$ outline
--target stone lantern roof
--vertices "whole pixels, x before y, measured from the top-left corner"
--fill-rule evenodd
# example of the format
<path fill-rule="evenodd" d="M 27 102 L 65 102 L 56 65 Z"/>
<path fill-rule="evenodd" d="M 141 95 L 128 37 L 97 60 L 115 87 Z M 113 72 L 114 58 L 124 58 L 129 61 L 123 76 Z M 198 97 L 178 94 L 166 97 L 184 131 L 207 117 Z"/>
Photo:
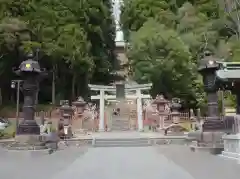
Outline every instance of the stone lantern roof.
<path fill-rule="evenodd" d="M 165 104 L 169 103 L 169 101 L 165 99 L 163 95 L 157 95 L 154 101 L 153 100 L 153 104 Z"/>
<path fill-rule="evenodd" d="M 204 54 L 203 58 L 200 61 L 198 65 L 198 70 L 200 73 L 207 70 L 213 70 L 213 71 L 218 69 L 219 67 L 219 61 L 223 61 L 221 59 L 214 57 L 210 51 L 205 51 Z"/>
<path fill-rule="evenodd" d="M 82 106 L 86 105 L 86 103 L 82 97 L 81 96 L 79 97 L 78 98 L 76 101 L 72 102 L 73 105 L 79 107 L 77 106 Z"/>
<path fill-rule="evenodd" d="M 175 113 L 173 114 L 178 113 L 180 112 L 178 111 L 181 107 L 182 105 L 180 103 L 180 99 L 176 98 L 173 98 L 172 101 L 171 106 L 172 114 Z"/>
<path fill-rule="evenodd" d="M 69 107 L 69 104 L 65 104 L 63 105 L 59 108 L 59 109 L 63 111 L 73 111 L 73 109 L 70 105 Z"/>

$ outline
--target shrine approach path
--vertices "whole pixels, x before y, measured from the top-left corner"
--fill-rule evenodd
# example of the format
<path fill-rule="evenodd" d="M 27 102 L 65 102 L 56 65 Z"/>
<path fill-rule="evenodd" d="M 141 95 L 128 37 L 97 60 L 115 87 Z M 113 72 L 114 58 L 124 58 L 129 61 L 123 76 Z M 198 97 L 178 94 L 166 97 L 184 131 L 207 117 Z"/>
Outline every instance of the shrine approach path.
<path fill-rule="evenodd" d="M 45 155 L 39 154 L 31 155 L 27 152 L 13 152 L 2 150 L 0 147 L 0 179 L 17 179 L 21 178 L 28 179 L 40 179 L 44 178 L 51 179 L 130 179 L 213 179 L 238 179 L 240 175 L 240 165 L 236 162 L 231 160 L 227 160 L 217 156 L 210 155 L 206 153 L 191 152 L 187 146 L 172 145 L 151 147 L 128 147 L 84 148 L 71 147 L 56 152 L 50 155 Z"/>
<path fill-rule="evenodd" d="M 159 154 L 156 148 L 146 147 L 127 147 L 123 148 L 119 147 L 115 147 L 111 148 L 90 148 L 88 152 L 83 156 L 77 159 L 69 167 L 52 178 L 55 179 L 65 179 L 69 178 L 74 179 L 133 179 L 194 179 L 190 174 L 169 160 L 163 155 Z"/>

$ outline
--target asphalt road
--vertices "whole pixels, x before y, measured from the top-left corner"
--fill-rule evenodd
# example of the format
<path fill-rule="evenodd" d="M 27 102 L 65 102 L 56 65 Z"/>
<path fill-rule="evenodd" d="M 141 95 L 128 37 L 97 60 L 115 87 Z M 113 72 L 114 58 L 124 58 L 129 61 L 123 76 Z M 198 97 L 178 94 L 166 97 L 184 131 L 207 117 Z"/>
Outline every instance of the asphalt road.
<path fill-rule="evenodd" d="M 40 179 L 44 178 L 49 179 L 80 179 L 78 178 L 85 179 L 199 179 L 203 177 L 206 179 L 237 179 L 240 175 L 236 178 L 231 178 L 235 176 L 224 178 L 227 175 L 217 175 L 207 174 L 211 168 L 214 172 L 223 173 L 227 173 L 215 163 L 224 162 L 226 161 L 220 158 L 216 159 L 206 156 L 202 158 L 202 154 L 194 154 L 178 146 L 169 146 L 165 147 L 159 147 L 155 148 L 151 147 L 130 147 L 122 148 L 118 147 L 112 148 L 90 148 L 84 153 L 85 150 L 78 148 L 68 148 L 50 155 L 44 154 L 30 154 L 27 152 L 9 152 L 0 150 L 0 179 L 17 179 L 21 178 L 28 179 Z M 233 162 L 228 161 L 223 166 L 231 165 L 227 168 L 231 168 L 230 172 L 234 171 L 238 175 L 240 166 Z M 216 177 L 223 177 L 221 178 L 214 178 Z"/>

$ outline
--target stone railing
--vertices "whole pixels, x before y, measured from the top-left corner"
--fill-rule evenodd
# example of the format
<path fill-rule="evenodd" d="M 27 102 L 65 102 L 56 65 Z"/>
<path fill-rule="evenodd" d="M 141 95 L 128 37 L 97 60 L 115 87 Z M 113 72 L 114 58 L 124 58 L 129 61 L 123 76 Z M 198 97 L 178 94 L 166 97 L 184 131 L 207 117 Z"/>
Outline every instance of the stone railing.
<path fill-rule="evenodd" d="M 237 159 L 235 160 L 240 160 L 240 124 L 240 116 L 238 115 L 236 115 L 234 119 L 235 119 L 234 125 L 233 134 L 227 135 L 225 135 L 222 137 L 224 142 L 224 151 L 222 153 L 223 156 L 228 158 Z"/>
<path fill-rule="evenodd" d="M 237 135 L 225 135 L 223 136 L 224 144 L 224 150 L 222 154 L 227 157 L 230 158 L 236 159 L 240 159 L 240 134 L 235 134 Z"/>

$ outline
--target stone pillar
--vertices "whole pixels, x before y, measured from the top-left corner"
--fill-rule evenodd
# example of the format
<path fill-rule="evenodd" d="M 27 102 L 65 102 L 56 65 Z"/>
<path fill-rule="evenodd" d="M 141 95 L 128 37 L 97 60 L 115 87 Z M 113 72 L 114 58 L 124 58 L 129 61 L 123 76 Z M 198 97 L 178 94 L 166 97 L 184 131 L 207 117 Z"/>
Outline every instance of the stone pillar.
<path fill-rule="evenodd" d="M 99 130 L 100 132 L 104 132 L 105 131 L 104 120 L 105 114 L 104 116 L 105 106 L 105 100 L 104 96 L 105 94 L 104 90 L 100 90 L 100 109 L 99 113 L 100 111 L 99 120 Z"/>
<path fill-rule="evenodd" d="M 139 89 L 136 90 L 137 98 L 137 113 L 138 119 L 137 117 L 138 123 L 138 129 L 139 131 L 143 131 L 143 118 L 142 114 L 143 116 L 142 105 L 141 90 Z"/>

